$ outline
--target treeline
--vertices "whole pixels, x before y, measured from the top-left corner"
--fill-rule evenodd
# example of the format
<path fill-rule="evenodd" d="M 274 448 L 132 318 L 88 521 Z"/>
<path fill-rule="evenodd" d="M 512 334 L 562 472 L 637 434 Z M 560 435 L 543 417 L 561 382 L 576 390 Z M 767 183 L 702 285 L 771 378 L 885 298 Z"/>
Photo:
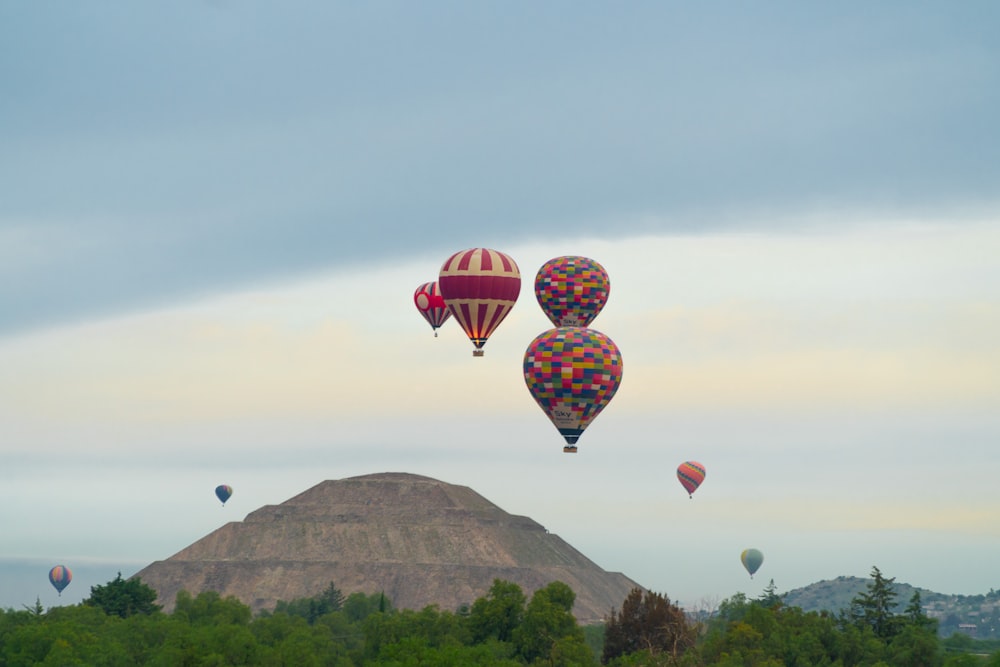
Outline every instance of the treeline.
<path fill-rule="evenodd" d="M 554 582 L 527 596 L 517 584 L 496 579 L 487 594 L 469 606 L 451 612 L 430 606 L 418 611 L 395 609 L 384 594 L 343 593 L 332 583 L 318 596 L 278 603 L 274 609 L 254 616 L 248 606 L 214 592 L 178 594 L 174 610 L 166 615 L 155 603 L 157 593 L 137 579 L 124 580 L 120 575 L 106 585 L 92 587 L 91 596 L 76 606 L 0 610 L 0 666 L 43 665 L 129 666 L 133 665 L 194 666 L 239 665 L 445 667 L 500 666 L 611 667 L 824 667 L 881 666 L 930 667 L 1000 666 L 1000 650 L 991 655 L 969 637 L 937 638 L 935 621 L 923 614 L 918 593 L 902 614 L 895 614 L 892 583 L 875 568 L 869 589 L 854 599 L 850 609 L 837 615 L 811 612 L 783 605 L 772 582 L 759 599 L 748 599 L 741 593 L 723 602 L 715 614 L 704 620 L 693 620 L 664 595 L 636 589 L 609 615 L 605 625 L 580 627 L 571 613 L 576 594 L 564 583 Z"/>

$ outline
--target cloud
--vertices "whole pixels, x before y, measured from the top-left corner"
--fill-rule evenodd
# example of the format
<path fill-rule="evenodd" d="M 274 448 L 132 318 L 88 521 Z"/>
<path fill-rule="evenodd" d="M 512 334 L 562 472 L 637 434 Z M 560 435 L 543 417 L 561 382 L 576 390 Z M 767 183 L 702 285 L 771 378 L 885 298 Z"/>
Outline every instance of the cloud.
<path fill-rule="evenodd" d="M 630 385 L 639 385 L 630 409 L 643 410 L 658 401 L 695 408 L 711 406 L 794 406 L 799 409 L 812 405 L 882 408 L 974 404 L 986 406 L 1000 398 L 1000 388 L 992 371 L 1000 362 L 1000 352 L 991 337 L 1000 329 L 1000 308 L 986 304 L 942 304 L 934 302 L 877 302 L 858 305 L 824 303 L 814 307 L 784 307 L 772 303 L 759 305 L 742 303 L 698 309 L 680 308 L 631 320 L 625 334 L 620 340 L 637 351 L 628 356 Z"/>
<path fill-rule="evenodd" d="M 839 236 L 654 238 L 579 243 L 602 258 L 613 279 L 610 303 L 594 326 L 613 337 L 622 349 L 627 371 L 618 402 L 622 411 L 643 412 L 663 403 L 700 409 L 712 406 L 833 406 L 902 407 L 989 404 L 1000 390 L 990 370 L 1000 362 L 996 341 L 1000 315 L 988 271 L 1000 239 L 990 226 L 953 232 L 854 232 Z M 435 340 L 410 304 L 413 287 L 437 274 L 437 262 L 399 265 L 356 274 L 330 274 L 307 281 L 205 299 L 191 305 L 69 328 L 8 341 L 6 404 L 22 418 L 95 421 L 113 419 L 136 425 L 267 417 L 300 418 L 393 415 L 400 419 L 434 412 L 455 413 L 471 401 L 496 414 L 518 409 L 523 387 L 518 369 L 525 344 L 549 325 L 532 302 L 533 268 L 558 252 L 551 246 L 522 248 L 522 299 L 474 367 L 466 363 L 464 334 L 450 321 Z"/>
<path fill-rule="evenodd" d="M 96 13 L 65 9 L 58 18 L 31 8 L 3 9 L 12 64 L 0 71 L 5 87 L 0 178 L 7 186 L 0 210 L 0 335 L 165 305 L 328 270 L 349 270 L 371 261 L 406 261 L 413 253 L 584 236 L 612 239 L 622 235 L 796 229 L 810 212 L 875 212 L 876 217 L 949 217 L 954 221 L 996 212 L 993 112 L 997 105 L 997 43 L 985 28 L 992 6 L 974 4 L 961 10 L 888 4 L 875 11 L 841 7 L 805 12 L 791 5 L 748 11 L 740 7 L 637 6 L 611 16 L 604 7 L 555 4 L 512 15 L 483 6 L 415 11 L 405 5 L 371 8 L 306 3 L 296 12 L 260 5 L 135 8 L 112 2 Z"/>

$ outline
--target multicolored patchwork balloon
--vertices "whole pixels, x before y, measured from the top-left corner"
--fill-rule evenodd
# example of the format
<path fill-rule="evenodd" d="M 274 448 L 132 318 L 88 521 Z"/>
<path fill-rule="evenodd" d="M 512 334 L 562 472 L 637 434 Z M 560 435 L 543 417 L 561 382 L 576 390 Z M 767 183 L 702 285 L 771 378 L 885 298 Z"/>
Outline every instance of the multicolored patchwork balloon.
<path fill-rule="evenodd" d="M 231 496 L 233 492 L 232 486 L 227 485 L 219 485 L 215 490 L 215 494 L 222 503 L 224 505 Z"/>
<path fill-rule="evenodd" d="M 512 258 L 499 251 L 483 248 L 473 248 L 456 253 L 447 259 L 440 270 L 438 283 L 442 296 L 450 311 L 475 346 L 472 356 L 483 356 L 482 348 L 489 337 L 507 315 L 519 297 L 521 282 L 519 268 Z"/>
<path fill-rule="evenodd" d="M 525 381 L 532 396 L 566 440 L 565 452 L 575 453 L 577 440 L 588 426 L 613 398 L 621 382 L 623 368 L 620 351 L 611 339 L 596 330 L 580 327 L 561 327 L 541 333 L 529 345 L 524 356 L 523 367 Z"/>
<path fill-rule="evenodd" d="M 68 567 L 61 565 L 57 565 L 50 570 L 48 575 L 50 583 L 55 587 L 60 597 L 62 591 L 67 587 L 72 580 L 72 572 Z"/>
<path fill-rule="evenodd" d="M 428 282 L 419 286 L 414 293 L 414 301 L 418 310 L 431 326 L 435 336 L 439 335 L 437 329 L 452 315 L 441 294 L 437 282 Z"/>
<path fill-rule="evenodd" d="M 534 286 L 536 298 L 543 311 L 555 327 L 566 326 L 589 326 L 606 304 L 610 290 L 610 282 L 607 272 L 598 262 L 582 256 L 561 256 L 549 260 L 541 267 L 536 275 Z"/>
<path fill-rule="evenodd" d="M 763 563 L 764 557 L 761 551 L 754 548 L 743 550 L 740 557 L 742 564 L 749 573 L 752 580 L 754 574 L 760 567 Z"/>
<path fill-rule="evenodd" d="M 689 498 L 693 498 L 693 493 L 700 485 L 704 481 L 706 474 L 706 469 L 701 463 L 694 461 L 688 461 L 681 464 L 677 470 L 677 476 L 680 482 L 689 494 Z"/>

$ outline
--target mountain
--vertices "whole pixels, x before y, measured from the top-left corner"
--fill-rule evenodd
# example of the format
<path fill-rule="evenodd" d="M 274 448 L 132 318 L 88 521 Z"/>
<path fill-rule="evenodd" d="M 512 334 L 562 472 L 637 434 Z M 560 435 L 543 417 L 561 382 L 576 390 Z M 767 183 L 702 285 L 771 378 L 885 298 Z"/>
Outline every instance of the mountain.
<path fill-rule="evenodd" d="M 209 590 L 236 597 L 256 611 L 273 607 L 277 601 L 318 595 L 331 582 L 345 594 L 384 592 L 397 608 L 420 609 L 433 603 L 445 610 L 455 610 L 485 595 L 496 577 L 519 584 L 527 595 L 556 579 L 569 585 L 577 595 L 574 614 L 581 623 L 597 622 L 619 606 L 637 583 L 622 574 L 605 571 L 529 517 L 510 515 L 471 489 L 408 473 L 382 473 L 323 482 L 278 505 L 261 507 L 238 522 L 228 523 L 167 559 L 150 564 L 135 575 L 158 592 L 160 602 L 169 613 L 180 589 L 194 594 Z"/>
<path fill-rule="evenodd" d="M 907 607 L 915 591 L 920 593 L 921 607 L 929 617 L 937 619 L 939 624 L 938 631 L 940 636 L 949 636 L 956 632 L 962 632 L 981 639 L 1000 638 L 1000 592 L 992 590 L 986 595 L 952 595 L 939 593 L 902 583 L 893 583 L 897 604 L 893 611 L 900 614 Z M 851 600 L 859 594 L 866 591 L 873 579 L 841 576 L 831 580 L 825 580 L 792 590 L 781 596 L 786 605 L 799 607 L 805 611 L 827 611 L 835 614 L 849 609 Z"/>

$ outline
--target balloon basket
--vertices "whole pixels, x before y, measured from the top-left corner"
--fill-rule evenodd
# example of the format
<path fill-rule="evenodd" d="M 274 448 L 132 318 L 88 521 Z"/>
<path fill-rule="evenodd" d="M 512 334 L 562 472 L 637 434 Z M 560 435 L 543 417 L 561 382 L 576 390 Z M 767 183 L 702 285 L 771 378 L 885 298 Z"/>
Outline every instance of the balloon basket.
<path fill-rule="evenodd" d="M 577 446 L 573 445 L 566 445 L 563 449 L 564 454 L 565 453 L 577 453 Z"/>
<path fill-rule="evenodd" d="M 480 349 L 477 349 L 473 350 L 472 355 L 474 357 L 483 357 L 484 355 L 484 351 Z"/>

